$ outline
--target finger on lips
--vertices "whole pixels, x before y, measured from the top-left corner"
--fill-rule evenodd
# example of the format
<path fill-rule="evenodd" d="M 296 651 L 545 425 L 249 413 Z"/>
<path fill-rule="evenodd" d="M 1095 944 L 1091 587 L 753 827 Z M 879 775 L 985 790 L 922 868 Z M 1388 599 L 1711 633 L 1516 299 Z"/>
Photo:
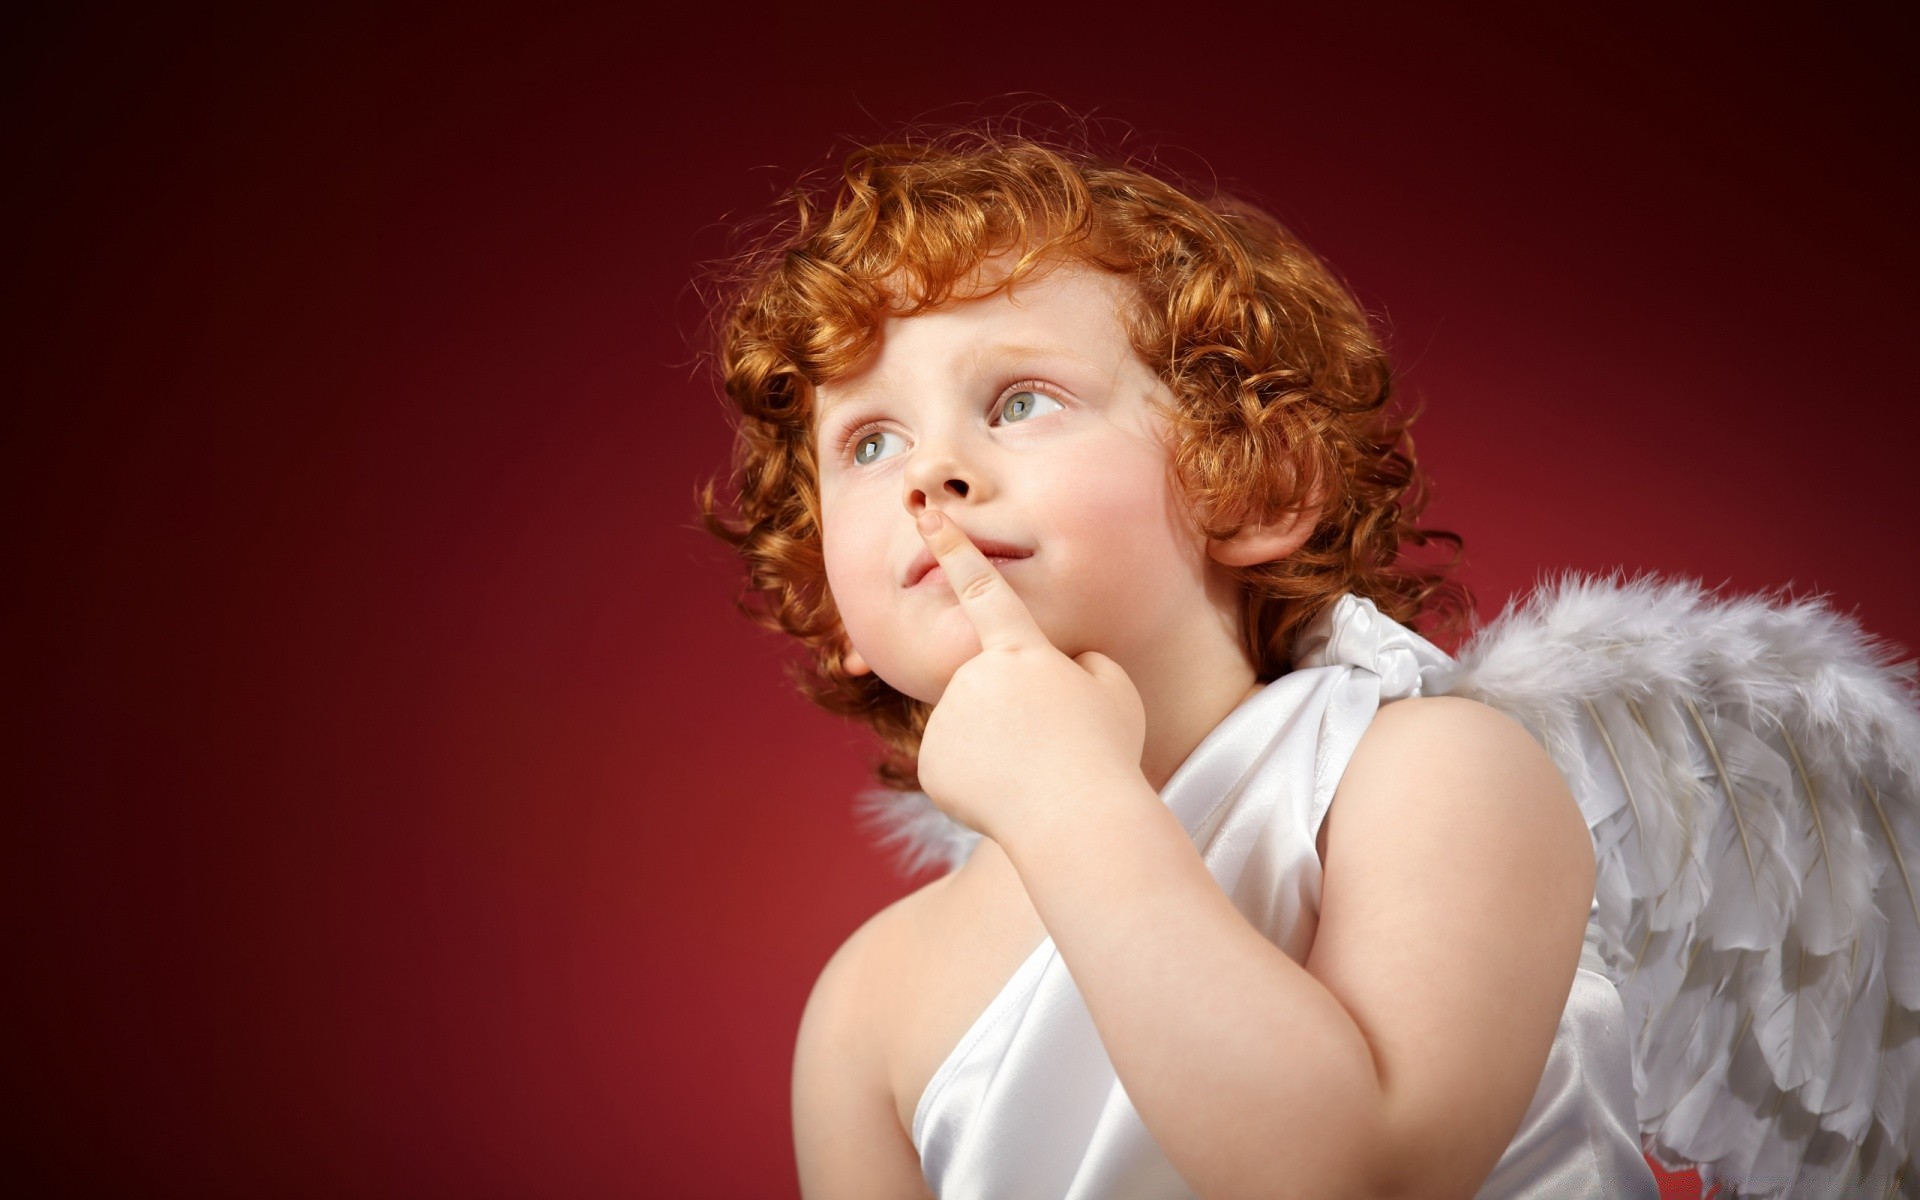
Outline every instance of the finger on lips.
<path fill-rule="evenodd" d="M 916 523 L 921 536 L 947 576 L 947 580 L 984 645 L 1010 646 L 1045 640 L 1026 607 L 988 558 L 977 549 L 958 525 L 931 508 L 920 515 Z M 982 580 L 1001 580 L 1002 586 L 982 588 Z"/>

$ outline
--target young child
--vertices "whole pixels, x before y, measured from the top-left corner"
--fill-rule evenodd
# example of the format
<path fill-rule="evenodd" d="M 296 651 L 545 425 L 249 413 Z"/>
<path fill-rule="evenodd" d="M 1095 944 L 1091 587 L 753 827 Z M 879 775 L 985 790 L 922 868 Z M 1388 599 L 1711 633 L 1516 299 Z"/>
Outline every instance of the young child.
<path fill-rule="evenodd" d="M 794 220 L 743 265 L 721 335 L 725 388 L 740 411 L 737 498 L 702 497 L 709 524 L 745 556 L 761 617 L 808 647 L 816 702 L 870 724 L 886 748 L 879 775 L 980 836 L 957 868 L 874 916 L 826 963 L 801 1020 L 792 1081 L 801 1191 L 809 1197 L 1655 1195 L 1638 1137 L 1622 1004 L 1583 942 L 1595 897 L 1595 849 L 1581 812 L 1547 752 L 1516 722 L 1473 700 L 1430 694 L 1450 660 L 1410 627 L 1459 627 L 1468 601 L 1444 569 L 1409 563 L 1402 549 L 1457 538 L 1417 527 L 1424 482 L 1389 402 L 1390 370 L 1355 300 L 1269 216 L 1236 201 L 1197 197 L 1143 171 L 1010 136 L 969 132 L 855 153 L 828 199 L 801 197 Z"/>

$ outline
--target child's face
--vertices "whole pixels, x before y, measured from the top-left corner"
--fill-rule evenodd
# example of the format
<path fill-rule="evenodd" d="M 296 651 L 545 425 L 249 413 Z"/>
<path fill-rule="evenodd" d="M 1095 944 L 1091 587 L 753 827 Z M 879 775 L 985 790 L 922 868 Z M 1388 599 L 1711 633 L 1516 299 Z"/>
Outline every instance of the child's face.
<path fill-rule="evenodd" d="M 1095 270 L 1067 264 L 1030 277 L 1012 289 L 885 324 L 878 356 L 858 374 L 818 388 L 816 416 L 826 572 L 852 648 L 850 668 L 868 667 L 904 694 L 933 703 L 956 668 L 979 650 L 979 642 L 940 570 L 920 574 L 929 559 L 914 520 L 927 505 L 942 510 L 988 553 L 1056 647 L 1070 655 L 1098 649 L 1132 673 L 1173 670 L 1195 630 L 1237 635 L 1238 595 L 1220 568 L 1211 562 L 1171 473 L 1164 412 L 1173 403 L 1166 387 L 1135 355 L 1119 314 L 1126 284 Z"/>

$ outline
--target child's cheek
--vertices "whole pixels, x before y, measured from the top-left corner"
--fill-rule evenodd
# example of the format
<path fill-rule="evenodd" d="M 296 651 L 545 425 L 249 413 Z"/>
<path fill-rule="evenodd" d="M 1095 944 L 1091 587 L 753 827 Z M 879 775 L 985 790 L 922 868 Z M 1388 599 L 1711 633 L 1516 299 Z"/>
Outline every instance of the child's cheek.
<path fill-rule="evenodd" d="M 1129 446 L 1114 470 L 1083 479 L 1069 497 L 1078 527 L 1101 535 L 1123 559 L 1155 554 L 1181 544 L 1191 527 L 1182 496 L 1173 485 L 1164 453 L 1145 453 Z"/>
<path fill-rule="evenodd" d="M 876 592 L 873 566 L 861 552 L 857 530 L 844 521 L 835 522 L 824 518 L 825 535 L 822 547 L 822 559 L 829 593 L 848 638 L 863 654 L 867 654 Z"/>
<path fill-rule="evenodd" d="M 1177 494 L 1170 487 L 1163 453 L 1146 453 L 1125 444 L 1062 482 L 1055 496 L 1051 515 L 1056 537 L 1064 541 L 1074 563 L 1073 576 L 1082 618 L 1096 621 L 1102 631 L 1085 630 L 1084 637 L 1120 636 L 1131 619 L 1161 620 L 1170 595 L 1186 591 L 1183 582 L 1197 573 L 1196 561 L 1204 558 Z"/>

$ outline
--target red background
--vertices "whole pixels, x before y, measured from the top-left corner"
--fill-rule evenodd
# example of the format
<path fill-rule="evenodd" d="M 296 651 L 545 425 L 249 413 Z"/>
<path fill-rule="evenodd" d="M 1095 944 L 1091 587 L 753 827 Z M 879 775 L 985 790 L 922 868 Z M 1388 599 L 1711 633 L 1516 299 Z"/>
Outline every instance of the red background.
<path fill-rule="evenodd" d="M 1880 634 L 1920 647 L 1911 520 L 1915 113 L 1892 20 L 1854 10 L 1799 24 L 1585 15 L 1354 20 L 1271 12 L 1249 25 L 1180 8 L 1127 22 L 937 8 L 876 22 L 796 4 L 773 17 L 728 7 L 697 27 L 663 28 L 632 9 L 558 15 L 141 16 L 100 7 L 16 28 L 4 52 L 8 221 L 7 676 L 16 687 L 7 877 L 15 1147 L 6 1173 L 60 1194 L 773 1196 L 793 1194 L 786 1077 L 799 1010 L 820 964 L 861 919 L 911 887 L 856 831 L 849 799 L 866 784 L 862 736 L 800 702 L 780 674 L 788 652 L 730 611 L 739 572 L 692 524 L 692 488 L 726 463 L 727 423 L 698 351 L 697 264 L 726 252 L 728 226 L 844 142 L 1031 92 L 1110 118 L 1270 205 L 1341 269 L 1390 328 L 1444 526 L 1464 533 L 1483 614 L 1555 568 L 1645 567 L 1748 588 L 1822 588 Z"/>

